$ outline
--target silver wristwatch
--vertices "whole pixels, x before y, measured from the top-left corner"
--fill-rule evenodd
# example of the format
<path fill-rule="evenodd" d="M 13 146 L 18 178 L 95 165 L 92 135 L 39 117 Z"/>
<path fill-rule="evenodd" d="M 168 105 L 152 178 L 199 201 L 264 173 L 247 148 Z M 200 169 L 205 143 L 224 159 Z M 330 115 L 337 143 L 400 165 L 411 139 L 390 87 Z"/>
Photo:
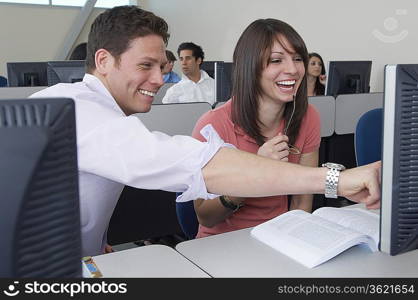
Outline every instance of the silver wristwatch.
<path fill-rule="evenodd" d="M 340 172 L 346 169 L 345 168 L 344 166 L 340 164 L 327 162 L 327 163 L 322 164 L 322 167 L 326 167 L 329 169 L 327 173 L 325 184 L 325 197 L 328 198 L 332 198 L 336 199 L 338 197 L 337 194 L 337 190 Z"/>

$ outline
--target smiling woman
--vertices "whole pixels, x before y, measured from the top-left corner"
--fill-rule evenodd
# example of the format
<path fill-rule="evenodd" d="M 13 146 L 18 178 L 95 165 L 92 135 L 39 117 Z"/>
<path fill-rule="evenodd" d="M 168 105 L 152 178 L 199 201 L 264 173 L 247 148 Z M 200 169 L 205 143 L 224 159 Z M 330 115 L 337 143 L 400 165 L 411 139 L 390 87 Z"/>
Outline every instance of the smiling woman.
<path fill-rule="evenodd" d="M 232 98 L 226 104 L 202 116 L 194 128 L 193 137 L 204 140 L 199 132 L 206 124 L 211 124 L 224 140 L 240 149 L 276 160 L 287 161 L 308 166 L 318 166 L 318 150 L 320 142 L 320 125 L 318 112 L 307 102 L 306 68 L 308 61 L 308 54 L 304 41 L 290 25 L 275 19 L 261 19 L 253 22 L 246 28 L 239 39 L 234 52 L 233 61 L 234 68 Z M 198 235 L 200 237 L 254 226 L 277 216 L 291 209 L 303 209 L 310 212 L 312 208 L 312 195 L 295 195 L 291 197 L 290 208 L 288 204 L 288 197 L 286 195 L 260 198 L 242 198 L 226 196 L 204 201 L 200 199 L 195 200 L 195 208 L 200 225 Z"/>

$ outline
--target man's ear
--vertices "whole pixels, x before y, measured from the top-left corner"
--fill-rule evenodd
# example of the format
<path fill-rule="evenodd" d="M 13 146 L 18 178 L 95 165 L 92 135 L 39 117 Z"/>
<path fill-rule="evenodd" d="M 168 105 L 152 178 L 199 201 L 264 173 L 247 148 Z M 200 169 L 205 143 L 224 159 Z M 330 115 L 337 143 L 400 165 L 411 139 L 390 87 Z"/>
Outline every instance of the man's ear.
<path fill-rule="evenodd" d="M 196 58 L 198 59 L 196 60 L 199 66 L 201 66 L 202 60 L 202 58 L 198 57 L 200 58 Z"/>
<path fill-rule="evenodd" d="M 111 54 L 110 52 L 105 49 L 101 49 L 97 50 L 95 54 L 95 61 L 96 71 L 100 74 L 105 76 L 110 69 L 110 67 L 114 66 L 114 58 Z"/>

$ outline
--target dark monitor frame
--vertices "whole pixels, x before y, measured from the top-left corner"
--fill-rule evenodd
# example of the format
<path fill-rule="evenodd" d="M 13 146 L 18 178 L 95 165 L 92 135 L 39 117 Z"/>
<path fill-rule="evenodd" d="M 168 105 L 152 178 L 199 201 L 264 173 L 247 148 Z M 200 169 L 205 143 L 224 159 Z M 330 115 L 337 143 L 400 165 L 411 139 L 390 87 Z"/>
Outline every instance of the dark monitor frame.
<path fill-rule="evenodd" d="M 383 119 L 382 165 L 381 178 L 380 238 L 379 249 L 383 252 L 394 255 L 418 249 L 418 171 L 418 139 L 416 138 L 418 130 L 418 107 L 415 103 L 418 96 L 418 64 L 385 65 L 385 75 Z"/>
<path fill-rule="evenodd" d="M 8 62 L 7 65 L 8 87 L 13 87 L 38 86 L 48 86 L 47 73 L 47 62 Z"/>
<path fill-rule="evenodd" d="M 47 70 L 48 86 L 54 85 L 58 83 L 72 83 L 82 81 L 86 70 L 85 64 L 85 60 L 70 60 L 66 61 L 51 61 L 47 63 Z"/>
<path fill-rule="evenodd" d="M 369 93 L 370 89 L 370 81 L 372 61 L 329 61 L 326 89 L 326 95 L 335 97 L 341 94 L 346 94 Z"/>
<path fill-rule="evenodd" d="M 215 80 L 215 104 L 218 102 L 225 102 L 230 98 L 232 89 L 232 62 L 216 61 L 204 61 L 201 65 L 201 69 L 207 72 L 209 76 Z"/>
<path fill-rule="evenodd" d="M 73 99 L 63 98 L 53 98 L 37 99 L 22 99 L 0 100 L 0 183 L 1 196 L 0 207 L 0 234 L 2 241 L 0 255 L 0 277 L 60 278 L 65 277 L 81 277 L 81 241 L 76 132 L 75 113 L 75 105 Z"/>

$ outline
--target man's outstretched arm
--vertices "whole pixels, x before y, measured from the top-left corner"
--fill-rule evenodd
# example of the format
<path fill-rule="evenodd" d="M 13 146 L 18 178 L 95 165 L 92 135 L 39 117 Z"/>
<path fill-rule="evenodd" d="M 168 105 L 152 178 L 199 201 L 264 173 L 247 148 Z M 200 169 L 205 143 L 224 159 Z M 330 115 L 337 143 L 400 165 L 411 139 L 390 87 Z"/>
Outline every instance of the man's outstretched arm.
<path fill-rule="evenodd" d="M 273 160 L 231 148 L 221 148 L 202 170 L 207 189 L 211 193 L 228 195 L 240 197 L 253 197 L 290 194 L 324 194 L 325 188 L 325 180 L 328 169 L 307 167 L 295 164 Z M 380 162 L 352 169 L 341 172 L 338 187 L 338 194 L 358 203 L 365 203 L 368 208 L 377 208 L 380 204 Z"/>

